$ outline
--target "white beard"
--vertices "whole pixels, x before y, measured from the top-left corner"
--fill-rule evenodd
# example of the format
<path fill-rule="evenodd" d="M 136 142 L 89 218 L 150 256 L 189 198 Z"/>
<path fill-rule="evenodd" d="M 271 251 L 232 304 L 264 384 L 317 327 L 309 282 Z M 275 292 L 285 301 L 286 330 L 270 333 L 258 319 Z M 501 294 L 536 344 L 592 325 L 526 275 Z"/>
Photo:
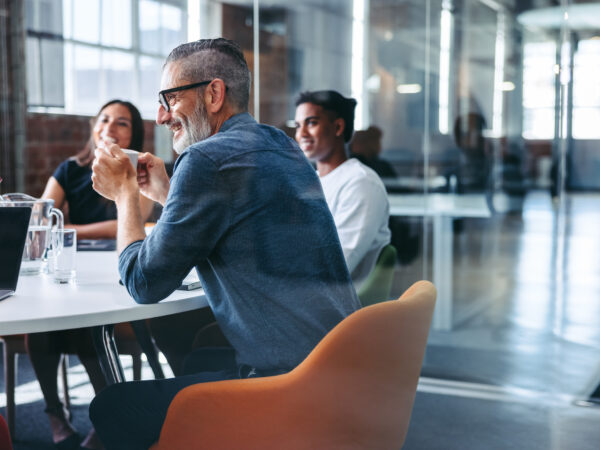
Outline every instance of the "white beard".
<path fill-rule="evenodd" d="M 173 140 L 173 147 L 177 154 L 181 154 L 186 148 L 211 136 L 212 130 L 209 123 L 205 105 L 201 102 L 199 102 L 199 106 L 190 117 L 177 119 L 181 124 L 183 132 L 181 136 L 177 141 Z"/>

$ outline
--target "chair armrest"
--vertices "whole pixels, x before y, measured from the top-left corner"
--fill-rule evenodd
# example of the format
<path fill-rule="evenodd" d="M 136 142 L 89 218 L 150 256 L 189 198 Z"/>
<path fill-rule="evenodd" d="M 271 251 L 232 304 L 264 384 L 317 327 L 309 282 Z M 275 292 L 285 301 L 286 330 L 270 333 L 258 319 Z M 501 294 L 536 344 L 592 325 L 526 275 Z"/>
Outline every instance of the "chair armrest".
<path fill-rule="evenodd" d="M 170 405 L 163 425 L 158 443 L 152 448 L 158 450 L 168 450 L 187 449 L 199 444 L 204 448 L 248 448 L 249 442 L 260 447 L 260 442 L 277 441 L 276 436 L 286 431 L 277 425 L 277 420 L 283 414 L 289 415 L 286 399 L 287 374 L 273 377 L 256 378 L 205 383 L 190 386 L 179 392 Z"/>

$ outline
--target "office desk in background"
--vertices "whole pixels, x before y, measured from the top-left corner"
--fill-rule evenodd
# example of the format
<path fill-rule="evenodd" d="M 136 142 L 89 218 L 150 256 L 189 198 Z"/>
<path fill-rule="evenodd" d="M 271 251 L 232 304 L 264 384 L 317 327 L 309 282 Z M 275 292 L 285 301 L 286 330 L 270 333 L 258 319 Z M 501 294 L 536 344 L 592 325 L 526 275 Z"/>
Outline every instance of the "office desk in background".
<path fill-rule="evenodd" d="M 386 177 L 382 177 L 382 180 L 388 192 L 393 193 L 410 193 L 423 192 L 426 187 L 430 191 L 434 191 L 447 190 L 447 181 L 446 177 L 439 175 L 430 176 L 426 181 L 423 175 L 419 176 L 406 176 Z"/>
<path fill-rule="evenodd" d="M 119 284 L 118 259 L 117 253 L 113 251 L 87 251 L 77 253 L 77 278 L 75 284 L 55 284 L 49 275 L 21 276 L 17 286 L 16 294 L 0 302 L 0 335 L 7 335 L 51 331 L 93 326 L 94 338 L 98 354 L 109 383 L 122 382 L 122 371 L 112 334 L 112 324 L 133 321 L 168 315 L 200 308 L 208 305 L 203 290 L 185 291 L 177 290 L 166 299 L 156 304 L 146 305 L 137 304 L 129 295 L 124 287 Z"/>
<path fill-rule="evenodd" d="M 433 222 L 433 280 L 438 292 L 432 327 L 437 330 L 451 330 L 454 324 L 453 299 L 453 220 L 459 218 L 490 218 L 491 214 L 484 194 L 430 194 L 426 196 L 422 194 L 388 194 L 390 206 L 390 216 L 421 216 L 431 218 Z"/>

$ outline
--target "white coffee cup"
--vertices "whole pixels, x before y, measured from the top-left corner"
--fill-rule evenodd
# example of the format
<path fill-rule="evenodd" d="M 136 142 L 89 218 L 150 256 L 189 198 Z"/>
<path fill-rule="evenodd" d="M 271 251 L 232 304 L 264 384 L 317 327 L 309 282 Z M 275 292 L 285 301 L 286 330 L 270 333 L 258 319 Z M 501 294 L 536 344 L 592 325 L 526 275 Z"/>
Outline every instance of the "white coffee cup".
<path fill-rule="evenodd" d="M 139 152 L 134 150 L 124 148 L 122 150 L 129 158 L 133 166 L 137 171 L 137 164 L 138 160 Z"/>

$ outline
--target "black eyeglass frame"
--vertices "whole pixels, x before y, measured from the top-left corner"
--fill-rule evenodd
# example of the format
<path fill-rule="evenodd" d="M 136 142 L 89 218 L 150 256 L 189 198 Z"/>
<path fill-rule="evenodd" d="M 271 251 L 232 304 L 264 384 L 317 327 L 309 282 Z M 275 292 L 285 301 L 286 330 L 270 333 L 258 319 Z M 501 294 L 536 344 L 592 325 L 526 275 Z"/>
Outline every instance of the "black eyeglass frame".
<path fill-rule="evenodd" d="M 210 84 L 214 80 L 207 80 L 209 81 L 204 81 L 190 84 L 172 88 L 159 91 L 158 96 L 159 97 L 158 102 L 162 105 L 166 112 L 170 112 L 170 105 L 166 95 L 171 93 L 190 89 Z"/>

